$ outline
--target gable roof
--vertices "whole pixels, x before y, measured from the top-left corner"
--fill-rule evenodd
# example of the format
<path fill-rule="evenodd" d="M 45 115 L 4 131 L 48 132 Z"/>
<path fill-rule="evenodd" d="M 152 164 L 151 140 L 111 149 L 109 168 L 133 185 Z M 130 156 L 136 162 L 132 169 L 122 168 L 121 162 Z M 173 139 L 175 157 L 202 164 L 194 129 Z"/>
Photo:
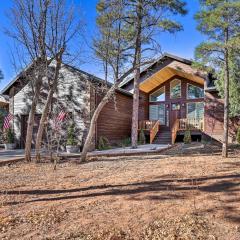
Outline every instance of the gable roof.
<path fill-rule="evenodd" d="M 101 83 L 104 83 L 108 85 L 108 87 L 111 87 L 112 85 L 112 83 L 104 81 L 104 80 L 94 75 L 82 70 L 78 68 L 65 63 L 62 64 L 67 68 L 69 68 L 81 74 L 86 75 L 89 79 L 89 80 Z M 12 86 L 19 80 L 19 78 L 23 77 L 23 72 L 29 71 L 29 70 L 32 66 L 32 64 L 30 64 L 18 74 L 17 75 L 13 80 L 8 83 L 6 87 L 0 92 L 1 95 L 5 95 L 5 96 L 9 94 L 9 91 Z M 123 89 L 119 88 L 118 88 L 115 90 L 125 95 L 131 96 L 133 95 L 129 92 Z"/>
<path fill-rule="evenodd" d="M 155 59 L 152 63 L 148 64 L 141 69 L 141 75 L 142 75 L 148 71 L 156 66 L 157 64 L 165 62 L 168 59 L 176 60 L 176 61 L 184 63 L 188 65 L 191 65 L 192 63 L 192 61 L 169 53 L 164 53 L 163 55 Z M 133 73 L 132 75 L 123 80 L 120 84 L 119 87 L 123 87 L 132 81 L 133 81 Z"/>

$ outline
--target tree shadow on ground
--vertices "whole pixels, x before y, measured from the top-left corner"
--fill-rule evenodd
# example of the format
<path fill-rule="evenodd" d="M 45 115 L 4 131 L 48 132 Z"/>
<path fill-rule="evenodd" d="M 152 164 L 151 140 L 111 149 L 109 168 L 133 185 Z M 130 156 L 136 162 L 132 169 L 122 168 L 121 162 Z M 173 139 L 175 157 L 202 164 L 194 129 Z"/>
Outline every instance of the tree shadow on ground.
<path fill-rule="evenodd" d="M 9 191 L 4 194 L 11 195 L 34 195 L 35 198 L 21 202 L 15 201 L 11 201 L 4 203 L 7 205 L 16 205 L 21 203 L 25 204 L 30 203 L 55 201 L 72 200 L 93 198 L 97 197 L 114 196 L 126 196 L 131 201 L 140 201 L 144 200 L 155 201 L 174 201 L 194 198 L 193 194 L 210 193 L 206 198 L 214 198 L 215 194 L 222 193 L 221 197 L 227 198 L 221 206 L 221 208 L 225 213 L 225 218 L 233 222 L 240 223 L 239 210 L 237 206 L 240 198 L 235 196 L 239 196 L 240 190 L 240 174 L 228 174 L 230 175 L 216 176 L 208 176 L 197 178 L 187 178 L 183 179 L 174 177 L 171 178 L 167 175 L 159 177 L 159 180 L 138 182 L 126 184 L 108 184 L 69 189 L 61 189 L 51 190 L 47 189 L 25 190 L 19 190 Z M 211 211 L 213 213 L 218 210 L 214 208 L 210 209 L 207 208 L 206 212 L 210 213 Z"/>

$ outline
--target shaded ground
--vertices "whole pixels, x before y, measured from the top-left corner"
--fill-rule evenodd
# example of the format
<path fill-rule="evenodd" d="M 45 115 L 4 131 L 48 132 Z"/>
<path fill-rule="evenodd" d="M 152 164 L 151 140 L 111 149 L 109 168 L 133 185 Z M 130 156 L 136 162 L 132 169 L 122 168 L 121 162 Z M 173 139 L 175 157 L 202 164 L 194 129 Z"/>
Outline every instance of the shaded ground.
<path fill-rule="evenodd" d="M 67 163 L 59 164 L 56 171 L 52 170 L 53 166 L 49 163 L 35 165 L 23 163 L 0 168 L 0 184 L 1 188 L 0 205 L 0 239 L 109 239 L 113 240 L 124 239 L 217 239 L 236 240 L 240 239 L 240 150 L 233 148 L 228 159 L 221 159 L 219 147 L 212 145 L 204 146 L 200 144 L 184 145 L 180 145 L 159 155 L 134 156 L 114 158 L 101 158 L 97 161 L 93 160 L 85 164 Z"/>

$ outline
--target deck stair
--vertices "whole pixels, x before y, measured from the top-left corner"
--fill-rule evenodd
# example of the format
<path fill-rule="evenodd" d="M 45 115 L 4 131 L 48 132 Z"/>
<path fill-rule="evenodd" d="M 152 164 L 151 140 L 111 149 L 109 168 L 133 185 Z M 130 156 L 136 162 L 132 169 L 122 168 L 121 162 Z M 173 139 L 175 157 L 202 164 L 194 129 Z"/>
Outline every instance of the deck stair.
<path fill-rule="evenodd" d="M 172 140 L 172 136 L 170 130 L 161 130 L 156 134 L 156 138 L 155 136 L 153 143 L 156 144 L 171 144 Z"/>

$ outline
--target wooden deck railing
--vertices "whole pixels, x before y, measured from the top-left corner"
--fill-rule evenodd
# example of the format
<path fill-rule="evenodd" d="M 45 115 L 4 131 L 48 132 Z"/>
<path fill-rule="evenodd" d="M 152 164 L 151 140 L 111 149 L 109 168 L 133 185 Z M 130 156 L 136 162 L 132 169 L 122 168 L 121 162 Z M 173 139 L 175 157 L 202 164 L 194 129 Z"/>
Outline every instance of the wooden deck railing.
<path fill-rule="evenodd" d="M 193 130 L 201 130 L 202 132 L 203 128 L 204 121 L 201 117 L 200 119 L 195 118 L 191 118 L 187 119 L 188 118 L 184 119 L 176 119 L 171 130 L 172 138 L 172 144 L 174 144 L 175 143 L 178 131 Z"/>
<path fill-rule="evenodd" d="M 143 120 L 145 121 L 139 121 L 139 132 L 140 130 L 149 131 L 150 139 L 150 144 L 152 143 L 155 137 L 159 130 L 160 122 L 159 120 L 153 121 L 147 120 Z"/>
<path fill-rule="evenodd" d="M 157 121 L 153 127 L 150 131 L 150 144 L 152 144 L 155 137 L 159 130 L 160 122 L 161 121 Z"/>
<path fill-rule="evenodd" d="M 172 144 L 174 144 L 176 140 L 178 129 L 179 131 L 180 119 L 176 119 L 171 130 L 172 140 Z"/>
<path fill-rule="evenodd" d="M 179 119 L 179 130 L 203 130 L 203 128 L 204 120 L 201 118 L 187 118 L 185 119 Z"/>

